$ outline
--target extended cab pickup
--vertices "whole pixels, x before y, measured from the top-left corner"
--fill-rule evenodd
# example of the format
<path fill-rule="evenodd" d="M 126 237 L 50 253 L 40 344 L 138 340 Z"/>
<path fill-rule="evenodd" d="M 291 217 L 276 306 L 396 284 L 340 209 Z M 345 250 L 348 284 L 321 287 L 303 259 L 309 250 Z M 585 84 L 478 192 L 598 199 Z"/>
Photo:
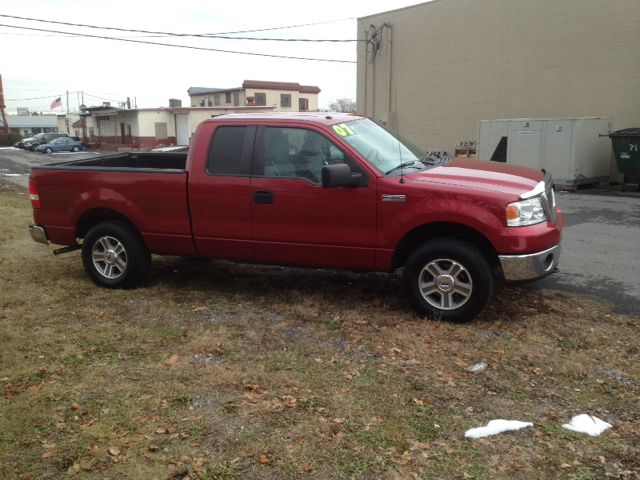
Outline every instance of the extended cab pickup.
<path fill-rule="evenodd" d="M 420 315 L 434 315 L 453 321 L 471 321 L 487 306 L 495 278 L 511 283 L 531 281 L 552 273 L 558 264 L 563 218 L 555 203 L 552 180 L 547 172 L 480 160 L 427 157 L 366 118 L 343 114 L 308 114 L 228 115 L 205 121 L 196 130 L 188 153 L 126 153 L 31 168 L 30 191 L 35 223 L 29 226 L 35 241 L 69 246 L 56 252 L 82 249 L 83 266 L 94 283 L 109 288 L 128 288 L 141 282 L 150 270 L 151 254 L 188 256 L 270 264 L 369 271 L 389 271 L 403 267 L 403 281 L 410 302 Z"/>

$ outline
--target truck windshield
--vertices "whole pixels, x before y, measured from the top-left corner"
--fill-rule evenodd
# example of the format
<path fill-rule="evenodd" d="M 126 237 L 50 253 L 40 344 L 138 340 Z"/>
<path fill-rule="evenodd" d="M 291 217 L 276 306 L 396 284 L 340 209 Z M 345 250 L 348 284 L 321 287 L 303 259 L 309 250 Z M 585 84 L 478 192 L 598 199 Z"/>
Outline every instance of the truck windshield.
<path fill-rule="evenodd" d="M 395 137 L 389 132 L 367 118 L 349 122 L 332 126 L 333 130 L 339 135 L 381 173 L 388 176 L 400 175 L 402 170 L 407 169 L 410 173 L 426 169 L 430 166 L 422 163 L 426 155 L 416 147 Z"/>

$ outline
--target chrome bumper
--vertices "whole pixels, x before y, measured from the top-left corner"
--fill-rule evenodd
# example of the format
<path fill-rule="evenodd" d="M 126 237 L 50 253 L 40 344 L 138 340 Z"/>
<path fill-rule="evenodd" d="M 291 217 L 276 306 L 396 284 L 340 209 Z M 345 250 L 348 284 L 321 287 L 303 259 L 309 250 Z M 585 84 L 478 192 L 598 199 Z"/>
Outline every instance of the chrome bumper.
<path fill-rule="evenodd" d="M 558 264 L 560 256 L 560 243 L 550 249 L 537 253 L 522 255 L 499 255 L 499 259 L 502 267 L 505 281 L 526 281 L 539 279 L 553 273 Z"/>
<path fill-rule="evenodd" d="M 33 240 L 39 243 L 42 243 L 48 246 L 49 242 L 44 228 L 36 224 L 30 224 L 29 227 L 30 233 Z"/>

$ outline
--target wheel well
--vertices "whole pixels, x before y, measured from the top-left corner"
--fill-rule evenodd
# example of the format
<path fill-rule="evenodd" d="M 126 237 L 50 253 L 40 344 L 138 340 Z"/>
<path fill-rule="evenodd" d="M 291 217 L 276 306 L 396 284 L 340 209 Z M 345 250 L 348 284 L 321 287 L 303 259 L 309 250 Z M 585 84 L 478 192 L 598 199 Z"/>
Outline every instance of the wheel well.
<path fill-rule="evenodd" d="M 427 241 L 438 238 L 447 237 L 452 237 L 467 241 L 480 250 L 495 271 L 499 266 L 498 253 L 486 237 L 476 230 L 465 225 L 447 222 L 436 222 L 420 226 L 409 232 L 405 235 L 399 243 L 394 252 L 392 263 L 392 269 L 403 267 L 411 254 L 415 249 Z"/>
<path fill-rule="evenodd" d="M 114 210 L 103 208 L 99 208 L 97 209 L 89 210 L 82 215 L 77 224 L 76 229 L 76 238 L 84 238 L 87 232 L 95 225 L 104 221 L 117 219 L 129 223 L 132 227 L 137 229 L 133 223 L 130 220 L 120 213 Z"/>

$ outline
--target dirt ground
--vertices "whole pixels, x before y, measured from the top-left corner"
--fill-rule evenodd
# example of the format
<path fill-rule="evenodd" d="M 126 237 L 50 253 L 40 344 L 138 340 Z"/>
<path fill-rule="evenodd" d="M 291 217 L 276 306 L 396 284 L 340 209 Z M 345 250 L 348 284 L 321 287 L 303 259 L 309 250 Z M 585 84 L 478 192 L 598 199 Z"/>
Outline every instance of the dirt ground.
<path fill-rule="evenodd" d="M 0 190 L 0 379 L 4 394 L 0 399 L 0 478 L 154 479 L 473 479 L 640 478 L 640 317 L 614 314 L 607 306 L 581 296 L 549 290 L 533 291 L 498 287 L 488 308 L 473 324 L 457 325 L 415 317 L 403 295 L 400 274 L 358 273 L 246 265 L 154 255 L 152 271 L 141 289 L 112 291 L 96 287 L 84 273 L 79 252 L 53 257 L 52 248 L 32 242 L 27 230 L 32 215 L 26 188 L 3 185 Z M 466 439 L 465 432 L 495 419 L 530 421 L 534 426 L 477 440 Z M 573 432 L 561 426 L 585 412 L 613 425 L 599 436 Z M 488 368 L 472 374 L 467 368 L 483 362 Z"/>

